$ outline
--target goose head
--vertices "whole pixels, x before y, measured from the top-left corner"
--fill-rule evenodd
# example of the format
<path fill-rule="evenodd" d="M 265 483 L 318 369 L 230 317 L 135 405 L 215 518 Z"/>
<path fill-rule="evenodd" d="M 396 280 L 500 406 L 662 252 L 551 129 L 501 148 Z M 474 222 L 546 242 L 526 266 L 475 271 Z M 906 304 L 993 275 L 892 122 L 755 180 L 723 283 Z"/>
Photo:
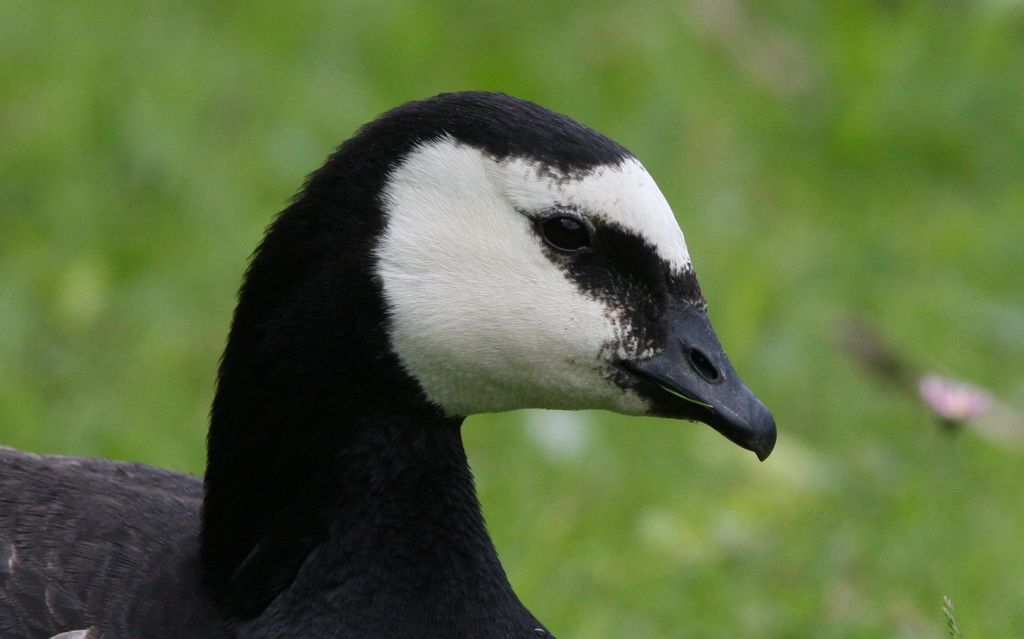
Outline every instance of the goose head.
<path fill-rule="evenodd" d="M 503 94 L 473 92 L 442 95 L 397 107 L 367 125 L 332 154 L 272 224 L 247 270 L 224 354 L 211 414 L 201 542 L 203 576 L 219 606 L 243 618 L 259 614 L 297 581 L 309 585 L 342 574 L 382 574 L 378 553 L 355 553 L 370 563 L 354 565 L 350 548 L 376 544 L 383 530 L 389 547 L 404 543 L 434 556 L 434 549 L 476 543 L 491 549 L 472 490 L 458 426 L 467 415 L 524 408 L 595 409 L 703 421 L 763 460 L 775 444 L 775 425 L 772 416 L 737 376 L 711 326 L 682 232 L 665 198 L 638 159 L 614 141 L 560 114 Z M 515 600 L 493 551 L 481 553 L 461 553 L 481 561 L 449 572 L 456 593 L 482 575 L 500 592 L 486 595 L 493 602 Z M 316 547 L 326 549 L 310 575 L 303 571 Z M 437 530 L 433 512 L 460 522 Z M 434 503 L 438 509 L 404 508 L 409 501 Z M 414 530 L 419 537 L 396 542 L 393 534 Z"/>
<path fill-rule="evenodd" d="M 468 93 L 444 95 L 398 108 L 363 130 L 362 135 L 382 140 L 405 139 L 406 151 L 389 166 L 377 199 L 384 221 L 373 255 L 376 275 L 384 296 L 388 340 L 404 371 L 417 382 L 427 400 L 452 417 L 522 408 L 605 409 L 631 415 L 653 415 L 704 422 L 763 460 L 773 449 L 777 433 L 772 415 L 738 377 L 712 328 L 683 234 L 669 205 L 645 167 L 622 146 L 581 124 L 528 102 L 498 94 Z"/>

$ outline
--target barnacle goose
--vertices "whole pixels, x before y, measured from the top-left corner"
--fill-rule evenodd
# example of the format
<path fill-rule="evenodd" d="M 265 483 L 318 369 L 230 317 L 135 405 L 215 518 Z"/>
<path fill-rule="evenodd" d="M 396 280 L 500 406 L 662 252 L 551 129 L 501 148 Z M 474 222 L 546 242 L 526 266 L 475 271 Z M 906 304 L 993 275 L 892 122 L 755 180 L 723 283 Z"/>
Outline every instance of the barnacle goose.
<path fill-rule="evenodd" d="M 636 415 L 659 415 L 705 422 L 764 459 L 776 440 L 774 419 L 736 375 L 713 332 L 682 234 L 664 197 L 638 160 L 619 144 L 563 115 L 503 94 L 468 92 L 442 95 L 397 107 L 366 126 L 331 155 L 271 226 L 247 270 L 221 365 L 212 409 L 205 480 L 150 467 L 115 461 L 0 451 L 0 635 L 6 639 L 536 638 L 548 632 L 514 595 L 484 525 L 460 436 L 464 415 L 529 407 L 568 409 L 600 408 Z"/>

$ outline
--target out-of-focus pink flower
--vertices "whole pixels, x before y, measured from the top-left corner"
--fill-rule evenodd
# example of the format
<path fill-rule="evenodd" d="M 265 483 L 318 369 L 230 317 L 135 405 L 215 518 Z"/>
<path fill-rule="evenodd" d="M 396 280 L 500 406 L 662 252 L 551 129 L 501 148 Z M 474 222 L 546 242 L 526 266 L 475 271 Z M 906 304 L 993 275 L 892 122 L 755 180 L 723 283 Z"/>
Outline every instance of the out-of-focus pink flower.
<path fill-rule="evenodd" d="M 944 420 L 959 422 L 973 420 L 983 415 L 993 407 L 993 398 L 987 391 L 964 382 L 928 373 L 920 378 L 918 384 L 918 393 L 927 406 Z"/>

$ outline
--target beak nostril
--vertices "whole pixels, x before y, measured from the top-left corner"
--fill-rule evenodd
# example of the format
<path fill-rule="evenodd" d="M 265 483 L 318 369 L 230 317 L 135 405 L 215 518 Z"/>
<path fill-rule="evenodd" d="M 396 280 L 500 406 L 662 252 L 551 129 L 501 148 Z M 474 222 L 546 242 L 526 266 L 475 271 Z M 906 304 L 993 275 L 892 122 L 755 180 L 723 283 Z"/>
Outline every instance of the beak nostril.
<path fill-rule="evenodd" d="M 689 362 L 696 372 L 707 381 L 713 383 L 719 381 L 721 377 L 720 373 L 705 354 L 697 348 L 691 348 L 687 350 Z"/>

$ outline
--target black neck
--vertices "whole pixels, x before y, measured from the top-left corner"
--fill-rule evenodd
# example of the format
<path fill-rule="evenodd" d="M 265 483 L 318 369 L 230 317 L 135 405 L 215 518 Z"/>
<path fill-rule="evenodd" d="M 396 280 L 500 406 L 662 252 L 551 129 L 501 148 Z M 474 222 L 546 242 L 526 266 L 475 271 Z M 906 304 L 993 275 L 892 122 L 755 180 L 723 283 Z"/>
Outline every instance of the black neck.
<path fill-rule="evenodd" d="M 332 482 L 337 496 L 323 511 L 326 527 L 319 541 L 307 550 L 291 581 L 256 618 L 237 624 L 238 637 L 320 637 L 324 627 L 330 628 L 330 637 L 423 637 L 452 638 L 505 637 L 534 638 L 533 629 L 540 626 L 514 595 L 485 529 L 461 441 L 459 421 L 425 423 L 391 419 L 387 424 L 368 423 L 345 452 L 344 480 Z"/>
<path fill-rule="evenodd" d="M 394 638 L 415 627 L 417 637 L 534 637 L 532 629 L 540 626 L 515 597 L 485 528 L 461 439 L 461 420 L 382 412 L 333 426 L 346 435 L 322 439 L 290 468 L 267 474 L 259 468 L 240 468 L 233 497 L 244 501 L 231 513 L 240 520 L 221 522 L 204 541 L 223 545 L 207 557 L 242 555 L 234 552 L 241 534 L 254 544 L 242 561 L 242 569 L 218 562 L 207 566 L 221 569 L 221 606 L 235 622 L 239 637 L 319 637 L 317 628 L 331 627 L 331 636 Z M 217 572 L 208 573 L 217 593 Z M 252 493 L 254 477 L 264 488 Z M 208 507 L 208 523 L 217 519 Z M 263 529 L 258 539 L 248 532 Z"/>
<path fill-rule="evenodd" d="M 253 260 L 243 286 L 223 361 L 212 411 L 201 544 L 203 576 L 219 608 L 241 636 L 532 637 L 537 623 L 512 592 L 484 526 L 460 435 L 461 419 L 447 418 L 428 401 L 391 352 L 385 328 L 382 296 L 369 255 L 383 223 L 372 196 L 380 186 L 355 174 L 347 191 L 336 190 L 338 171 L 378 173 L 364 163 L 347 166 L 345 147 L 310 180 L 300 198 L 279 216 Z"/>

